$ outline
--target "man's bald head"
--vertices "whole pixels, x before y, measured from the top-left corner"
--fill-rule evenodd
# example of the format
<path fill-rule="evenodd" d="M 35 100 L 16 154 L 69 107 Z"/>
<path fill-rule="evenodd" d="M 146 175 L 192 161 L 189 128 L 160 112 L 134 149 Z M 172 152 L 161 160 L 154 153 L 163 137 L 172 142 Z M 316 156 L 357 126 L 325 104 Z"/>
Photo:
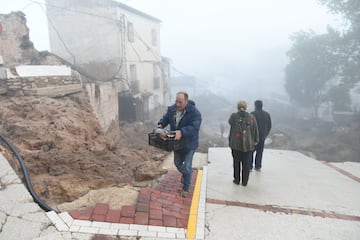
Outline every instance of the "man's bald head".
<path fill-rule="evenodd" d="M 176 96 L 176 100 L 175 105 L 176 103 L 176 109 L 180 111 L 183 111 L 185 108 L 188 102 L 188 94 L 185 92 L 178 92 Z"/>

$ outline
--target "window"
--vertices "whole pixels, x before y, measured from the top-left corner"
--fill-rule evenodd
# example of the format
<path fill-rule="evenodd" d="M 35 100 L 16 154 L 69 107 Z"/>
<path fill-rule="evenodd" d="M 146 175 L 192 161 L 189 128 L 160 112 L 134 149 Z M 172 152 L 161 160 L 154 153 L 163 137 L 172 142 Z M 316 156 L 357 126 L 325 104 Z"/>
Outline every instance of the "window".
<path fill-rule="evenodd" d="M 131 64 L 130 67 L 130 82 L 135 82 L 137 79 L 137 75 L 136 66 L 135 64 Z"/>
<path fill-rule="evenodd" d="M 156 30 L 152 29 L 151 31 L 152 41 L 152 46 L 157 46 L 157 34 Z"/>
<path fill-rule="evenodd" d="M 158 68 L 158 64 L 154 64 L 153 67 L 153 85 L 154 89 L 156 89 L 160 88 L 160 80 Z"/>
<path fill-rule="evenodd" d="M 134 27 L 132 22 L 128 22 L 127 24 L 128 32 L 128 40 L 129 42 L 133 42 L 135 41 L 134 38 Z"/>
<path fill-rule="evenodd" d="M 130 67 L 130 90 L 134 93 L 139 93 L 139 81 L 137 79 L 137 73 L 136 66 L 135 64 L 131 64 Z"/>

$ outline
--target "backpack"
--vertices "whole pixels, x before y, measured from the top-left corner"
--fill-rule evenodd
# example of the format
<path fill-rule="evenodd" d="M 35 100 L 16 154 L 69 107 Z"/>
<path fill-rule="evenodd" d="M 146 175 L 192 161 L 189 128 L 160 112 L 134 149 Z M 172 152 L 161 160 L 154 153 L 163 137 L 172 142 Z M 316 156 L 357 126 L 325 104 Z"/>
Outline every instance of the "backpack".
<path fill-rule="evenodd" d="M 243 136 L 247 135 L 250 130 L 250 127 L 252 119 L 247 117 L 245 114 L 245 116 L 241 116 L 244 114 L 239 113 L 237 114 L 238 118 L 236 120 L 235 124 L 235 128 L 236 134 L 235 132 L 236 137 L 240 137 L 241 135 Z"/>

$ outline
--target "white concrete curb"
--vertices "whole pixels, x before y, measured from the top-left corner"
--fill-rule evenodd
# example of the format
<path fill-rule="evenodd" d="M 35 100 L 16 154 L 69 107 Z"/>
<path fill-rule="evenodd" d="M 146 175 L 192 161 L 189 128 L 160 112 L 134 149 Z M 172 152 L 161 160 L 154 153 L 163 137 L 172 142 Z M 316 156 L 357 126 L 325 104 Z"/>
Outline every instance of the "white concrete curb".
<path fill-rule="evenodd" d="M 100 234 L 108 235 L 125 236 L 130 236 L 153 237 L 164 238 L 181 239 L 185 239 L 186 229 L 180 228 L 167 227 L 153 226 L 133 224 L 129 224 L 113 223 L 93 221 L 81 220 L 73 219 L 67 212 L 63 212 L 59 214 L 53 211 L 51 211 L 46 213 L 47 216 L 55 226 L 58 231 L 65 232 L 77 233 Z"/>
<path fill-rule="evenodd" d="M 203 169 L 202 183 L 201 184 L 200 195 L 198 209 L 197 222 L 196 235 L 196 239 L 204 239 L 205 237 L 205 219 L 206 203 L 206 199 L 207 179 L 207 166 L 204 166 Z"/>
<path fill-rule="evenodd" d="M 68 212 L 63 212 L 58 214 L 54 211 L 50 211 L 45 214 L 60 232 L 82 233 L 95 234 L 100 234 L 118 236 L 134 236 L 156 238 L 181 239 L 186 239 L 186 229 L 182 228 L 165 227 L 133 224 L 110 223 L 106 222 L 90 221 L 73 219 Z M 206 193 L 207 171 L 206 165 L 203 169 L 203 173 L 200 194 L 198 211 L 197 220 L 196 239 L 204 239 L 205 227 L 205 215 Z"/>

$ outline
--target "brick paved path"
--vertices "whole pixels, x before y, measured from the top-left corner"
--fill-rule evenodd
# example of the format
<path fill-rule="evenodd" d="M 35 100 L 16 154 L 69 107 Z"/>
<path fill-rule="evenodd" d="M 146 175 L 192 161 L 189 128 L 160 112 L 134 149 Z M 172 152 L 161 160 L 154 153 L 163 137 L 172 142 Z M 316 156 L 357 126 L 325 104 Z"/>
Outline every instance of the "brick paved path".
<path fill-rule="evenodd" d="M 180 182 L 181 175 L 178 171 L 169 171 L 155 188 L 144 188 L 140 190 L 137 201 L 136 206 L 124 206 L 120 209 L 110 209 L 108 204 L 102 203 L 98 203 L 92 208 L 85 210 L 76 210 L 70 211 L 70 215 L 75 219 L 115 223 L 136 224 L 182 228 L 186 228 L 188 220 L 194 187 L 196 180 L 197 172 L 193 171 L 189 197 L 182 197 L 181 194 L 182 185 Z"/>

